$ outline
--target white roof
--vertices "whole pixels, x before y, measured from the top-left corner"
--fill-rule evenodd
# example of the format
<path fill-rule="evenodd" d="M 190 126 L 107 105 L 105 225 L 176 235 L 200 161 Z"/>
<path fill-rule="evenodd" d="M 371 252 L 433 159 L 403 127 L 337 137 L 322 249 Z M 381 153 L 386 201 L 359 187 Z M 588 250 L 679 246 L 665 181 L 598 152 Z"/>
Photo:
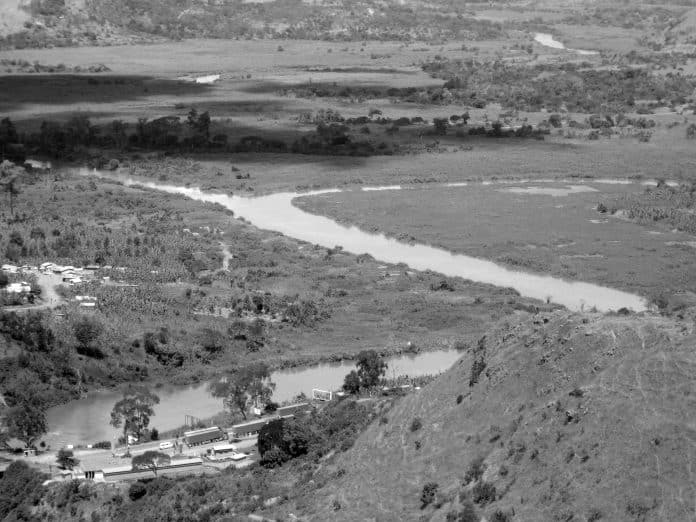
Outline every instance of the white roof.
<path fill-rule="evenodd" d="M 232 444 L 222 444 L 220 445 L 214 445 L 212 449 L 217 452 L 218 451 L 236 451 L 238 447 Z"/>

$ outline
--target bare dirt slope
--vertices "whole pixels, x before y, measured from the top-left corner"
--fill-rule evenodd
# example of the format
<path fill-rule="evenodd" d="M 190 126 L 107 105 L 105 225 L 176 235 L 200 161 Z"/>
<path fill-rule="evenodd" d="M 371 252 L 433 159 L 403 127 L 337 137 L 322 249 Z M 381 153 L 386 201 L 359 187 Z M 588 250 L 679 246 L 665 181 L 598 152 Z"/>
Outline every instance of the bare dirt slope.
<path fill-rule="evenodd" d="M 314 479 L 317 489 L 295 501 L 296 514 L 315 520 L 445 520 L 448 513 L 460 513 L 462 500 L 477 499 L 476 511 L 488 520 L 547 521 L 695 520 L 696 425 L 693 416 L 696 406 L 696 358 L 693 325 L 660 318 L 581 316 L 562 311 L 509 321 L 480 341 L 448 372 L 423 390 L 402 400 L 382 421 L 374 423 L 352 448 Z M 484 458 L 483 483 L 496 487 L 491 502 L 480 498 L 482 489 L 464 477 L 476 457 Z M 423 508 L 420 494 L 428 481 L 439 485 L 433 502 Z M 477 383 L 470 386 L 472 360 L 483 360 L 486 365 Z M 423 427 L 414 430 L 413 420 L 420 419 Z"/>

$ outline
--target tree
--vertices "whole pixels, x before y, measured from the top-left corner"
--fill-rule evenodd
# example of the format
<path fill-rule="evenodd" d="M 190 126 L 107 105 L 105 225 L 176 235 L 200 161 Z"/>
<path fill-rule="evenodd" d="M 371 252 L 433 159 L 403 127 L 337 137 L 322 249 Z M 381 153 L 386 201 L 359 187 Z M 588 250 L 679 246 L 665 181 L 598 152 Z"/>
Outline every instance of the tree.
<path fill-rule="evenodd" d="M 59 466 L 63 469 L 69 469 L 71 470 L 78 465 L 80 461 L 75 457 L 73 451 L 65 448 L 61 448 L 57 455 L 57 462 Z"/>
<path fill-rule="evenodd" d="M 261 428 L 257 442 L 262 464 L 267 467 L 275 467 L 288 460 L 307 454 L 312 444 L 318 441 L 319 437 L 304 419 L 277 419 L 270 422 Z"/>
<path fill-rule="evenodd" d="M 364 350 L 359 353 L 357 359 L 357 374 L 360 380 L 360 387 L 367 388 L 377 385 L 380 381 L 381 377 L 385 375 L 387 367 L 387 363 L 379 356 L 375 350 Z"/>
<path fill-rule="evenodd" d="M 424 508 L 430 504 L 434 501 L 439 487 L 437 483 L 433 482 L 429 482 L 424 485 L 421 496 L 421 508 Z"/>
<path fill-rule="evenodd" d="M 11 215 L 14 216 L 14 205 L 15 197 L 20 194 L 19 187 L 19 180 L 21 175 L 24 171 L 23 167 L 16 166 L 11 162 L 6 160 L 0 163 L 0 185 L 8 196 L 9 200 Z"/>
<path fill-rule="evenodd" d="M 101 322 L 94 317 L 83 315 L 78 321 L 73 324 L 73 332 L 79 344 L 78 351 L 86 355 L 95 355 L 95 352 L 101 354 L 101 350 L 95 350 L 93 344 L 98 338 L 100 336 L 103 329 Z"/>
<path fill-rule="evenodd" d="M 435 132 L 435 134 L 440 135 L 446 135 L 448 126 L 449 128 L 449 123 L 447 118 L 434 118 L 433 121 Z"/>
<path fill-rule="evenodd" d="M 220 379 L 212 382 L 209 386 L 209 391 L 213 397 L 222 398 L 224 406 L 231 412 L 238 410 L 246 420 L 248 407 L 252 404 L 256 406 L 260 403 L 267 403 L 270 399 L 275 388 L 275 384 L 270 379 L 270 371 L 267 365 L 263 363 L 254 363 L 247 366 L 241 367 L 229 373 Z"/>
<path fill-rule="evenodd" d="M 160 466 L 169 464 L 171 462 L 171 458 L 168 454 L 154 450 L 150 450 L 143 453 L 132 458 L 132 466 L 133 470 L 136 470 L 145 468 L 151 470 L 157 478 L 157 470 Z"/>
<path fill-rule="evenodd" d="M 347 392 L 353 394 L 357 394 L 360 389 L 360 379 L 356 370 L 352 370 L 349 374 L 347 374 L 344 380 L 343 389 Z"/>
<path fill-rule="evenodd" d="M 208 111 L 205 112 L 199 115 L 195 108 L 191 108 L 188 114 L 187 121 L 187 125 L 188 125 L 197 132 L 205 136 L 206 140 L 209 138 L 209 131 L 211 120 L 210 116 Z"/>
<path fill-rule="evenodd" d="M 27 402 L 22 402 L 9 410 L 5 419 L 7 426 L 9 436 L 14 437 L 22 441 L 29 447 L 34 447 L 35 442 L 44 434 L 46 433 L 48 428 L 44 410 Z"/>
<path fill-rule="evenodd" d="M 115 427 L 122 427 L 126 445 L 128 445 L 128 435 L 131 434 L 138 438 L 149 424 L 150 418 L 154 413 L 153 405 L 160 403 L 159 397 L 150 391 L 147 387 L 141 386 L 128 387 L 124 392 L 123 398 L 115 404 L 112 410 L 110 424 Z"/>
<path fill-rule="evenodd" d="M 23 461 L 13 461 L 9 465 L 0 479 L 0 520 L 29 520 L 37 517 L 32 517 L 30 509 L 34 506 L 38 505 L 46 489 L 42 484 L 49 476 L 40 472 Z"/>

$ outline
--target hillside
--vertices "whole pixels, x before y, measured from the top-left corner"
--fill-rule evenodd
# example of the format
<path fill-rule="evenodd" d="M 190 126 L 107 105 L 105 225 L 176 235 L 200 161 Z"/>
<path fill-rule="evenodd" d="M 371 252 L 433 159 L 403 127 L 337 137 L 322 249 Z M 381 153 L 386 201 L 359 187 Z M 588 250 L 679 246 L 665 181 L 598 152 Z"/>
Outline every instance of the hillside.
<path fill-rule="evenodd" d="M 691 520 L 695 516 L 693 500 L 696 487 L 693 412 L 696 405 L 696 384 L 693 323 L 685 324 L 658 317 L 581 316 L 557 312 L 513 321 L 491 333 L 437 381 L 399 403 L 386 418 L 372 424 L 351 449 L 314 477 L 315 489 L 282 510 L 313 520 L 446 520 L 447 514 L 461 510 L 460 500 L 477 499 L 476 511 L 490 520 L 540 521 L 563 520 Z M 483 458 L 483 485 L 466 484 L 465 476 L 476 458 Z M 421 507 L 422 488 L 429 482 L 439 485 L 432 504 Z M 485 360 L 485 368 L 477 383 L 470 387 L 472 360 Z M 452 513 L 447 520 L 475 520 L 462 513 L 458 518 Z M 423 427 L 414 431 L 415 418 L 420 418 Z"/>

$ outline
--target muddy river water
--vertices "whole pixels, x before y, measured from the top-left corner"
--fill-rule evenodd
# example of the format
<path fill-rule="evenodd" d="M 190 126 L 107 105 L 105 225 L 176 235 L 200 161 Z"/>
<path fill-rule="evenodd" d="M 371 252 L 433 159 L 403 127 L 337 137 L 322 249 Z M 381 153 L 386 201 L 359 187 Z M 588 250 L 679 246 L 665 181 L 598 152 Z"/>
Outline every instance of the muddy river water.
<path fill-rule="evenodd" d="M 122 396 L 120 390 L 101 390 L 89 393 L 83 398 L 50 409 L 47 414 L 49 433 L 44 439 L 55 448 L 70 444 L 88 444 L 105 440 L 114 442 L 120 432 L 109 425 L 110 412 L 114 405 Z M 155 414 L 150 424 L 160 430 L 174 429 L 184 424 L 186 414 L 201 418 L 211 417 L 223 410 L 222 400 L 214 398 L 208 393 L 206 384 L 181 386 L 164 386 L 152 389 L 160 398 L 160 403 L 155 408 Z M 302 392 L 311 397 L 313 387 L 330 391 L 340 388 L 346 374 L 355 368 L 353 361 L 343 361 L 339 363 L 327 363 L 314 366 L 286 369 L 274 372 L 270 378 L 276 385 L 273 400 L 280 402 L 289 400 Z M 447 369 L 461 356 L 456 350 L 443 350 L 411 355 L 403 355 L 387 358 L 387 377 L 406 375 L 414 377 L 438 373 Z"/>

